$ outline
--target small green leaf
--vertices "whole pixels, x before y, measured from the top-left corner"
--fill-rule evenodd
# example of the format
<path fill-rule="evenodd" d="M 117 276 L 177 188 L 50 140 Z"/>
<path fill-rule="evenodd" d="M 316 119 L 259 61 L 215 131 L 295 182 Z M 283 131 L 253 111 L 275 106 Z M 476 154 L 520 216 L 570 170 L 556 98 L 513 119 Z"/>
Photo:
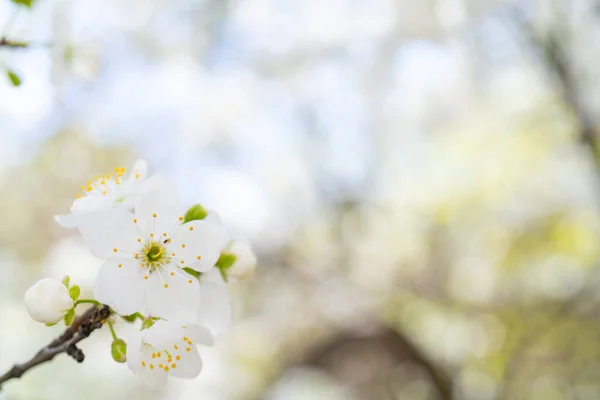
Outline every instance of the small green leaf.
<path fill-rule="evenodd" d="M 116 362 L 122 363 L 126 362 L 126 354 L 127 344 L 121 339 L 116 339 L 112 342 L 111 347 L 111 353 L 113 360 L 118 361 Z"/>
<path fill-rule="evenodd" d="M 73 308 L 66 313 L 64 320 L 66 326 L 70 326 L 72 323 L 74 319 L 75 315 L 75 311 Z"/>
<path fill-rule="evenodd" d="M 198 278 L 203 274 L 199 272 L 192 269 L 188 267 L 184 267 L 183 270 L 196 278 Z"/>
<path fill-rule="evenodd" d="M 143 321 L 140 331 L 143 330 L 148 329 L 153 326 L 155 321 L 151 318 L 149 318 Z"/>
<path fill-rule="evenodd" d="M 69 288 L 70 282 L 70 278 L 68 275 L 64 277 L 61 282 L 68 288 Z"/>
<path fill-rule="evenodd" d="M 60 320 L 58 321 L 53 323 L 45 323 L 46 326 L 49 327 L 55 326 L 58 322 L 60 322 Z"/>
<path fill-rule="evenodd" d="M 10 81 L 11 81 L 12 85 L 16 87 L 20 86 L 22 82 L 20 77 L 14 72 L 10 70 L 8 70 L 7 73 L 8 76 Z"/>
<path fill-rule="evenodd" d="M 127 316 L 120 316 L 126 321 L 132 323 L 136 321 L 138 317 L 137 318 L 137 313 L 132 314 Z"/>
<path fill-rule="evenodd" d="M 195 220 L 200 220 L 204 219 L 207 215 L 208 213 L 206 209 L 201 205 L 200 204 L 196 204 L 189 208 L 184 217 L 184 219 L 183 223 L 186 223 Z"/>
<path fill-rule="evenodd" d="M 76 285 L 73 285 L 69 290 L 69 294 L 71 298 L 75 301 L 79 298 L 80 294 L 80 287 Z"/>
<path fill-rule="evenodd" d="M 35 0 L 13 0 L 11 1 L 15 4 L 24 6 L 30 9 L 31 9 Z"/>

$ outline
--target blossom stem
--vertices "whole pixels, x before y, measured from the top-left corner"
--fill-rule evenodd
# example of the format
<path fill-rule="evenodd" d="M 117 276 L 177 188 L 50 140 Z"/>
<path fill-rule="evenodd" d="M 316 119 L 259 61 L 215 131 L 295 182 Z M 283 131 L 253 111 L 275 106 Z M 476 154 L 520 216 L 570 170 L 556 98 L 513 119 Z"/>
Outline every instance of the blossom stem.
<path fill-rule="evenodd" d="M 108 326 L 110 331 L 113 338 L 113 340 L 117 340 L 118 338 L 115 332 L 113 324 L 108 318 L 106 321 L 106 323 Z"/>

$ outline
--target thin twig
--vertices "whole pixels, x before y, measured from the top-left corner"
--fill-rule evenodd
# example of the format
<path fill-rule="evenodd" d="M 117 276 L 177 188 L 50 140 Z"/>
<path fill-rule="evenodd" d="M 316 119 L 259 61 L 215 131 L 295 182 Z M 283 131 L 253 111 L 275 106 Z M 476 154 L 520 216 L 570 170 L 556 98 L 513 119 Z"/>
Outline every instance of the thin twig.
<path fill-rule="evenodd" d="M 16 364 L 6 373 L 0 377 L 0 388 L 8 380 L 19 378 L 29 370 L 39 365 L 47 362 L 51 360 L 57 355 L 61 353 L 66 353 L 78 362 L 83 362 L 84 358 L 84 353 L 75 345 L 89 336 L 93 331 L 102 327 L 102 323 L 110 316 L 110 309 L 107 305 L 100 307 L 92 307 L 79 317 L 57 338 L 45 347 L 40 350 L 32 359 L 22 364 Z"/>
<path fill-rule="evenodd" d="M 0 47 L 19 49 L 28 47 L 28 44 L 25 42 L 10 40 L 5 37 L 0 37 Z"/>

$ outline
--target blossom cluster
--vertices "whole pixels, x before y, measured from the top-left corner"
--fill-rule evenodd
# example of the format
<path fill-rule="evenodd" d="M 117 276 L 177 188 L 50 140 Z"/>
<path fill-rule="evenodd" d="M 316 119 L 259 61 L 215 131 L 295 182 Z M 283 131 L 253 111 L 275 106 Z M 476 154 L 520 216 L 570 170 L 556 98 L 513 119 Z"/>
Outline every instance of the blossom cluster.
<path fill-rule="evenodd" d="M 57 223 L 66 228 L 76 228 L 92 254 L 105 261 L 100 269 L 94 285 L 94 299 L 79 299 L 80 291 L 76 285 L 72 286 L 67 278 L 61 282 L 50 279 L 41 279 L 25 293 L 25 305 L 31 317 L 37 321 L 51 325 L 64 320 L 67 326 L 74 320 L 76 306 L 83 303 L 105 304 L 109 306 L 113 314 L 129 321 L 142 320 L 140 332 L 126 343 L 117 336 L 109 320 L 114 339 L 112 349 L 115 361 L 124 362 L 148 385 L 162 384 L 169 375 L 182 378 L 193 378 L 199 374 L 202 366 L 197 345 L 212 345 L 214 336 L 229 332 L 232 324 L 232 308 L 226 285 L 230 281 L 251 276 L 256 264 L 256 258 L 247 242 L 231 239 L 218 215 L 197 204 L 186 210 L 182 207 L 175 186 L 162 175 L 147 177 L 147 164 L 139 160 L 128 175 L 123 168 L 116 168 L 114 174 L 98 176 L 81 187 L 82 191 L 72 205 L 69 214 L 56 216 Z"/>

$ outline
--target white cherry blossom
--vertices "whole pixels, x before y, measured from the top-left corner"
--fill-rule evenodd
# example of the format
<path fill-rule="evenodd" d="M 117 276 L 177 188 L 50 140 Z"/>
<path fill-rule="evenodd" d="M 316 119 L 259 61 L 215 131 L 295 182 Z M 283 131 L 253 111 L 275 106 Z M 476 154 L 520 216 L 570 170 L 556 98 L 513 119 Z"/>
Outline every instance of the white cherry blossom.
<path fill-rule="evenodd" d="M 129 367 L 147 386 L 158 387 L 164 384 L 169 376 L 190 379 L 197 377 L 202 370 L 202 363 L 197 346 L 202 345 L 213 346 L 213 337 L 207 329 L 197 325 L 189 325 L 185 326 L 160 320 L 151 327 L 138 333 L 128 344 L 126 356 Z"/>
<path fill-rule="evenodd" d="M 52 324 L 58 322 L 65 316 L 66 312 L 73 308 L 74 303 L 65 285 L 57 280 L 47 278 L 39 281 L 27 290 L 25 294 L 24 300 L 26 308 L 29 314 L 35 321 L 43 323 Z"/>
<path fill-rule="evenodd" d="M 141 185 L 146 178 L 147 174 L 147 163 L 143 160 L 137 160 L 130 174 L 126 176 L 125 168 L 115 168 L 114 174 L 102 174 L 89 181 L 87 185 L 80 187 L 82 193 L 78 194 L 77 198 L 73 203 L 70 209 L 70 214 L 60 215 L 56 215 L 55 219 L 60 226 L 67 228 L 75 228 L 79 223 L 82 214 L 94 211 L 116 207 L 132 210 L 137 202 Z"/>
<path fill-rule="evenodd" d="M 78 227 L 85 242 L 95 256 L 107 260 L 100 270 L 95 283 L 94 293 L 97 300 L 112 307 L 118 314 L 127 315 L 143 309 L 151 315 L 174 321 L 188 322 L 196 320 L 201 297 L 198 280 L 183 269 L 190 268 L 199 272 L 205 272 L 213 268 L 227 241 L 227 234 L 219 224 L 200 220 L 183 223 L 184 218 L 175 189 L 171 183 L 162 176 L 154 176 L 143 183 L 140 189 L 140 196 L 134 214 L 123 208 L 113 208 L 83 214 Z"/>

